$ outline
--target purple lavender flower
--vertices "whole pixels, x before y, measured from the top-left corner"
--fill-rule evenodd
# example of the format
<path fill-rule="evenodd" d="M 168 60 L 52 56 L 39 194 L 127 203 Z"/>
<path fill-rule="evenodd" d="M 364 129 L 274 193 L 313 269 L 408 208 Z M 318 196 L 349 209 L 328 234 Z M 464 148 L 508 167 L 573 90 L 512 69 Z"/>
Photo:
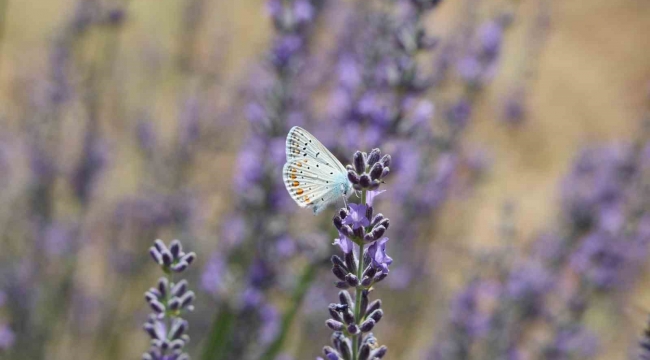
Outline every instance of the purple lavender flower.
<path fill-rule="evenodd" d="M 145 298 L 152 311 L 143 327 L 151 338 L 151 348 L 143 355 L 142 360 L 189 360 L 189 356 L 182 350 L 189 340 L 189 336 L 186 333 L 188 329 L 188 322 L 179 316 L 185 312 L 193 310 L 194 292 L 188 289 L 188 281 L 182 280 L 172 283 L 170 273 L 183 273 L 194 261 L 196 254 L 192 252 L 188 253 L 184 252 L 180 241 L 174 240 L 167 246 L 160 240 L 156 240 L 149 250 L 150 255 L 168 277 L 161 277 L 156 286 L 149 289 L 145 294 Z"/>
<path fill-rule="evenodd" d="M 0 324 L 0 350 L 7 350 L 12 347 L 15 341 L 15 335 L 14 333 L 8 325 L 4 324 Z"/>
<path fill-rule="evenodd" d="M 354 204 L 349 204 L 350 212 L 348 216 L 343 219 L 343 224 L 351 225 L 354 230 L 361 227 L 365 227 L 369 225 L 369 221 L 366 217 L 367 206 L 360 204 Z"/>
<path fill-rule="evenodd" d="M 375 149 L 369 154 L 357 151 L 353 156 L 353 165 L 347 165 L 348 177 L 352 183 L 361 193 L 362 202 L 358 204 L 349 204 L 346 208 L 340 209 L 332 220 L 340 235 L 333 244 L 339 246 L 343 253 L 343 258 L 335 255 L 331 258 L 332 272 L 338 279 L 336 286 L 342 290 L 339 294 L 339 303 L 331 303 L 328 308 L 331 317 L 325 324 L 334 331 L 332 342 L 333 347 L 327 346 L 322 349 L 326 359 L 358 360 L 363 359 L 382 359 L 388 350 L 385 346 L 378 347 L 371 331 L 384 315 L 380 300 L 369 302 L 370 287 L 388 277 L 388 267 L 393 261 L 386 253 L 386 244 L 389 239 L 383 236 L 389 225 L 389 219 L 379 213 L 372 217 L 373 208 L 368 202 L 368 192 L 373 197 L 380 193 L 378 189 L 381 182 L 373 183 L 387 176 L 391 158 L 388 154 L 382 157 L 379 149 Z M 346 289 L 355 288 L 354 300 Z"/>
<path fill-rule="evenodd" d="M 386 243 L 390 240 L 386 237 L 383 237 L 370 245 L 368 249 L 368 254 L 372 260 L 372 264 L 376 269 L 380 270 L 385 273 L 389 272 L 388 266 L 392 264 L 393 260 L 386 253 Z"/>
<path fill-rule="evenodd" d="M 351 240 L 344 235 L 339 232 L 339 238 L 335 239 L 333 245 L 338 245 L 343 253 L 347 254 L 351 252 L 353 249 L 353 245 Z"/>

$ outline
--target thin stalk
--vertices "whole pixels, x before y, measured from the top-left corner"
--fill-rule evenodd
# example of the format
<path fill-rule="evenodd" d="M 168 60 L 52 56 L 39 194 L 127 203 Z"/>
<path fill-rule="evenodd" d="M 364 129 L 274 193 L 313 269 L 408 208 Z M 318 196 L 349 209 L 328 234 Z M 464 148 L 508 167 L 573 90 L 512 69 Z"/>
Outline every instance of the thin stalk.
<path fill-rule="evenodd" d="M 354 311 L 355 321 L 357 324 L 361 324 L 361 310 L 362 286 L 358 285 L 356 288 L 355 303 L 355 307 Z M 363 261 L 364 257 L 365 245 L 362 238 L 358 243 L 359 247 L 359 253 L 357 271 L 357 278 L 362 280 L 364 262 Z M 353 355 L 352 360 L 358 360 L 358 355 L 359 343 L 361 336 L 361 332 L 357 333 L 359 334 L 353 336 Z M 366 199 L 367 191 L 362 189 L 361 204 L 366 206 Z"/>

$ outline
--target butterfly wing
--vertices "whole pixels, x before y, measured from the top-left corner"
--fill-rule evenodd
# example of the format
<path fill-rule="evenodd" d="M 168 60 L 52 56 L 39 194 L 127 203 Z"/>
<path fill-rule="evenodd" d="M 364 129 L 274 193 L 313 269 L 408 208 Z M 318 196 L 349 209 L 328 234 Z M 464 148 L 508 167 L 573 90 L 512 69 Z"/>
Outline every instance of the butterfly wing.
<path fill-rule="evenodd" d="M 316 213 L 322 211 L 327 205 L 343 196 L 349 196 L 350 192 L 346 175 L 329 170 L 325 171 L 320 167 L 314 167 L 313 159 L 305 158 L 300 158 L 288 162 L 284 165 L 283 172 L 283 178 L 286 188 L 290 195 L 299 206 L 303 208 L 311 208 Z"/>
<path fill-rule="evenodd" d="M 347 170 L 333 154 L 319 141 L 311 134 L 307 131 L 295 125 L 288 133 L 286 141 L 286 150 L 287 162 L 302 158 L 311 159 L 312 163 L 316 163 L 316 167 L 325 171 L 329 169 L 328 172 L 341 173 L 346 174 Z"/>
<path fill-rule="evenodd" d="M 351 186 L 347 178 L 347 170 L 325 146 L 307 131 L 295 125 L 289 132 L 286 141 L 286 150 L 287 162 L 283 169 L 283 178 L 286 187 L 291 196 L 300 207 L 311 207 L 315 213 L 322 211 L 326 205 L 336 200 L 342 196 L 349 196 Z"/>

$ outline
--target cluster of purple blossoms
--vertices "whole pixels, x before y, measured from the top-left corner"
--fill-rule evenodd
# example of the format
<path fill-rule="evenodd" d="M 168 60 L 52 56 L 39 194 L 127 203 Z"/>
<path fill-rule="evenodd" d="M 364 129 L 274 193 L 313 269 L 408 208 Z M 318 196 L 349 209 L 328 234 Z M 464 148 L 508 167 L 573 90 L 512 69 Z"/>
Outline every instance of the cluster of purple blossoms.
<path fill-rule="evenodd" d="M 597 348 L 598 340 L 584 323 L 584 315 L 596 298 L 610 295 L 633 284 L 638 277 L 650 241 L 647 186 L 650 182 L 648 177 L 650 145 L 643 139 L 632 145 L 619 145 L 591 148 L 582 152 L 562 184 L 562 211 L 560 215 L 561 225 L 537 240 L 528 255 L 521 255 L 520 261 L 510 262 L 500 259 L 496 275 L 484 270 L 479 280 L 475 279 L 467 286 L 466 291 L 476 286 L 476 282 L 492 283 L 500 304 L 487 312 L 488 321 L 478 337 L 455 337 L 437 345 L 433 353 L 438 355 L 437 359 L 453 359 L 458 357 L 440 355 L 443 349 L 463 349 L 461 358 L 471 358 L 471 349 L 479 349 L 490 358 L 518 357 L 525 356 L 521 349 L 526 340 L 522 335 L 524 329 L 534 325 L 539 333 L 547 334 L 533 348 L 546 358 L 561 359 L 593 356 Z M 466 319 L 468 324 L 461 328 L 470 328 L 475 311 L 468 309 Z M 459 328 L 453 320 L 445 329 Z"/>
<path fill-rule="evenodd" d="M 340 234 L 334 242 L 343 253 L 343 257 L 333 255 L 331 259 L 332 265 L 332 272 L 337 278 L 336 286 L 341 289 L 339 293 L 339 303 L 331 303 L 328 308 L 331 317 L 325 324 L 334 331 L 332 338 L 332 347 L 326 346 L 323 350 L 326 360 L 359 360 L 382 359 L 387 352 L 387 346 L 378 346 L 377 341 L 371 331 L 384 315 L 379 299 L 370 302 L 369 295 L 373 286 L 387 277 L 393 260 L 386 253 L 388 238 L 384 236 L 390 224 L 389 219 L 380 213 L 374 214 L 373 201 L 376 196 L 384 191 L 379 190 L 380 185 L 388 174 L 391 161 L 390 155 L 381 156 L 380 149 L 375 149 L 368 154 L 357 151 L 353 157 L 353 165 L 347 165 L 348 177 L 356 191 L 361 191 L 361 202 L 357 204 L 351 203 L 339 210 L 333 218 L 334 225 Z M 354 298 L 346 289 L 355 288 Z"/>
<path fill-rule="evenodd" d="M 202 278 L 202 288 L 213 294 L 220 304 L 214 328 L 220 316 L 230 313 L 238 319 L 222 326 L 230 327 L 219 332 L 229 339 L 222 342 L 223 348 L 210 350 L 226 358 L 258 357 L 272 347 L 272 343 L 281 337 L 280 330 L 281 312 L 266 294 L 272 288 L 279 293 L 289 292 L 296 289 L 288 289 L 295 281 L 290 271 L 285 271 L 290 261 L 301 249 L 300 242 L 290 234 L 289 216 L 295 211 L 295 206 L 287 195 L 279 171 L 286 160 L 285 147 L 286 134 L 291 126 L 302 124 L 306 115 L 302 77 L 310 49 L 312 33 L 325 0 L 299 0 L 293 1 L 271 0 L 266 4 L 275 30 L 262 72 L 255 77 L 246 110 L 251 132 L 244 141 L 236 161 L 234 211 L 226 216 L 218 249 L 210 258 Z M 211 271 L 217 268 L 225 270 L 216 275 Z"/>
<path fill-rule="evenodd" d="M 190 356 L 183 352 L 185 346 L 189 341 L 188 322 L 180 316 L 185 312 L 193 310 L 194 292 L 188 289 L 188 282 L 184 280 L 174 282 L 171 274 L 184 272 L 193 262 L 196 257 L 195 252 L 185 253 L 179 240 L 174 240 L 167 246 L 160 240 L 156 240 L 149 252 L 154 261 L 159 265 L 166 276 L 159 279 L 157 285 L 149 289 L 145 294 L 145 298 L 153 312 L 149 316 L 143 327 L 151 338 L 151 348 L 142 356 L 143 360 L 190 360 Z"/>

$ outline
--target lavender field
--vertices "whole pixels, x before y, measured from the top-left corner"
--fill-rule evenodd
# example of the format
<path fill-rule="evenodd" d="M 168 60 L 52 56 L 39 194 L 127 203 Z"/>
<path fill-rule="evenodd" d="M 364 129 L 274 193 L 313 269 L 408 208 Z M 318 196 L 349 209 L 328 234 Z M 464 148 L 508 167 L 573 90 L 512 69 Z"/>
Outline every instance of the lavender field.
<path fill-rule="evenodd" d="M 650 359 L 650 1 L 633 0 L 0 0 L 0 360 L 304 360 L 497 360 Z"/>

